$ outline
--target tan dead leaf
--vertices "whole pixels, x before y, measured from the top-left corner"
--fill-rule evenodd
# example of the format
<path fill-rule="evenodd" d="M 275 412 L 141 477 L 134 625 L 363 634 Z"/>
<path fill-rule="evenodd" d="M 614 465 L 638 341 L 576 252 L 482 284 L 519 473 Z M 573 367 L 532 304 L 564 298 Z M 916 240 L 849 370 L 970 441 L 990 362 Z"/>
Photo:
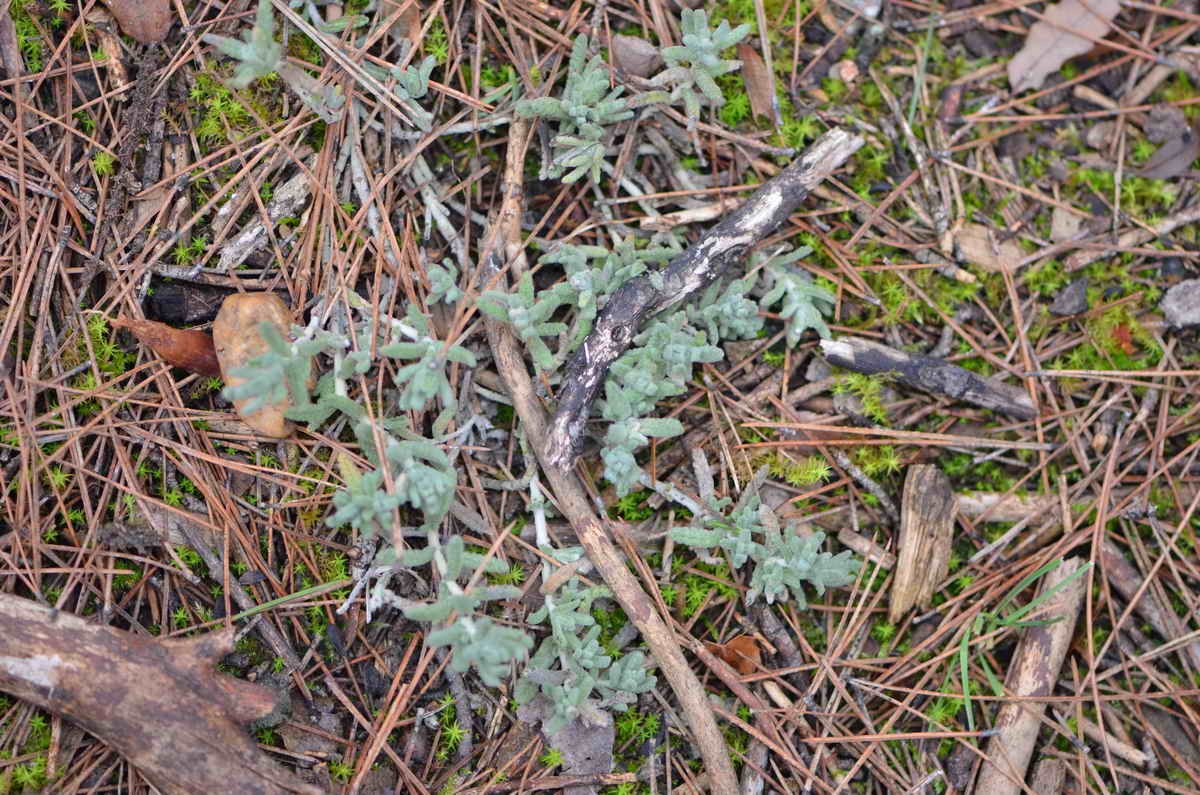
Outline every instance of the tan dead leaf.
<path fill-rule="evenodd" d="M 775 81 L 767 69 L 763 59 L 755 48 L 746 42 L 739 42 L 738 47 L 738 57 L 742 62 L 742 73 L 754 118 L 763 117 L 769 119 L 775 119 Z"/>
<path fill-rule="evenodd" d="M 642 38 L 619 34 L 612 37 L 610 45 L 610 55 L 614 66 L 621 70 L 642 78 L 647 78 L 659 71 L 665 63 L 657 46 Z"/>
<path fill-rule="evenodd" d="M 1116 123 L 1110 120 L 1103 120 L 1092 125 L 1085 131 L 1084 138 L 1085 143 L 1091 148 L 1099 150 L 1109 147 L 1115 139 L 1117 128 Z"/>
<path fill-rule="evenodd" d="M 740 635 L 733 638 L 724 644 L 706 643 L 708 650 L 720 658 L 736 670 L 739 674 L 746 675 L 756 672 L 761 665 L 761 650 L 757 642 L 749 635 Z"/>
<path fill-rule="evenodd" d="M 162 40 L 167 34 L 174 20 L 170 0 L 106 0 L 122 31 L 142 44 L 151 44 Z"/>
<path fill-rule="evenodd" d="M 1080 215 L 1072 213 L 1061 207 L 1055 207 L 1052 212 L 1051 227 L 1051 240 L 1057 244 L 1075 238 L 1082 229 L 1084 220 Z"/>
<path fill-rule="evenodd" d="M 1109 23 L 1120 10 L 1120 0 L 1064 0 L 1046 9 L 1041 20 L 1032 25 L 1021 50 L 1009 61 L 1007 70 L 1013 95 L 1028 89 L 1039 90 L 1048 75 L 1056 71 L 1067 61 L 1092 49 L 1096 40 L 1104 38 L 1110 30 Z"/>
<path fill-rule="evenodd" d="M 231 374 L 234 370 L 244 366 L 251 360 L 267 352 L 269 347 L 259 328 L 262 322 L 271 323 L 285 340 L 290 337 L 291 312 L 280 298 L 272 293 L 237 293 L 226 297 L 213 325 L 213 340 L 223 376 L 228 386 L 237 386 L 246 380 Z M 284 438 L 292 434 L 293 426 L 283 415 L 291 405 L 288 397 L 248 415 L 244 409 L 254 398 L 235 401 L 235 409 L 245 423 L 261 434 L 276 438 Z"/>
<path fill-rule="evenodd" d="M 1136 174 L 1141 177 L 1155 179 L 1170 179 L 1188 172 L 1192 163 L 1200 153 L 1200 128 L 1184 127 L 1180 134 L 1163 144 Z"/>
<path fill-rule="evenodd" d="M 990 271 L 997 272 L 1011 271 L 1025 255 L 1020 245 L 1013 239 L 1001 240 L 999 235 L 989 228 L 980 224 L 964 224 L 955 236 L 955 243 L 963 260 L 969 263 L 978 265 Z"/>
<path fill-rule="evenodd" d="M 204 332 L 191 329 L 178 329 L 159 322 L 119 317 L 111 321 L 112 328 L 127 328 L 141 343 L 152 350 L 167 363 L 205 376 L 220 376 L 221 370 L 216 354 L 212 337 Z"/>
<path fill-rule="evenodd" d="M 381 0 L 380 7 L 380 18 L 391 19 L 396 14 L 390 32 L 395 39 L 407 39 L 415 44 L 421 31 L 420 5 L 414 0 Z"/>

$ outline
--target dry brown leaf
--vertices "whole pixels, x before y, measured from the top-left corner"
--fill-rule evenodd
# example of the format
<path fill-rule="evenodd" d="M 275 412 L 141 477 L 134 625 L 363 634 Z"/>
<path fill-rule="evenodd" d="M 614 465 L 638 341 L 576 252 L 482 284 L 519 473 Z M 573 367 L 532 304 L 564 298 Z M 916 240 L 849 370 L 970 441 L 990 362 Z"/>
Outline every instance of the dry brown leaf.
<path fill-rule="evenodd" d="M 165 38 L 174 20 L 170 0 L 106 0 L 122 31 L 143 44 L 152 44 Z"/>
<path fill-rule="evenodd" d="M 738 47 L 738 57 L 742 62 L 742 73 L 754 118 L 774 118 L 775 84 L 773 77 L 767 70 L 764 60 L 755 48 L 746 42 L 739 42 Z"/>
<path fill-rule="evenodd" d="M 1055 206 L 1052 212 L 1050 237 L 1053 242 L 1060 243 L 1074 238 L 1079 235 L 1083 227 L 1084 219 L 1077 214 L 1072 213 L 1061 207 Z"/>
<path fill-rule="evenodd" d="M 268 352 L 269 348 L 258 327 L 264 322 L 271 323 L 285 340 L 290 336 L 291 312 L 281 299 L 273 293 L 238 293 L 226 297 L 213 325 L 213 339 L 223 375 L 228 386 L 237 386 L 246 380 L 230 374 L 254 358 Z M 293 425 L 283 415 L 291 405 L 287 397 L 252 414 L 246 414 L 245 409 L 253 398 L 235 401 L 235 409 L 244 422 L 259 433 L 275 438 L 285 438 L 293 432 Z"/>
<path fill-rule="evenodd" d="M 1156 179 L 1168 179 L 1183 175 L 1189 171 L 1192 163 L 1200 153 L 1200 128 L 1184 127 L 1180 134 L 1162 145 L 1137 173 L 1140 177 Z"/>
<path fill-rule="evenodd" d="M 706 643 L 707 649 L 735 669 L 739 674 L 746 675 L 754 673 L 759 669 L 761 661 L 761 650 L 757 642 L 749 635 L 740 635 L 733 638 L 724 644 Z"/>
<path fill-rule="evenodd" d="M 990 271 L 997 272 L 1011 271 L 1025 256 L 1021 246 L 1013 239 L 1001 240 L 999 235 L 989 228 L 980 224 L 964 224 L 955 236 L 955 243 L 963 260 L 969 263 L 978 265 Z"/>
<path fill-rule="evenodd" d="M 1031 26 L 1023 48 L 1008 62 L 1008 74 L 1013 95 L 1028 89 L 1039 90 L 1048 75 L 1056 71 L 1067 61 L 1092 49 L 1095 40 L 1104 38 L 1110 30 L 1109 23 L 1120 10 L 1120 0 L 1063 0 L 1045 11 L 1043 18 Z"/>
<path fill-rule="evenodd" d="M 380 4 L 380 13 L 379 18 L 386 19 L 391 18 L 402 5 L 404 10 L 400 10 L 390 30 L 391 35 L 398 39 L 406 39 L 414 43 L 418 40 L 422 25 L 420 13 L 420 7 L 416 0 L 383 0 Z"/>
<path fill-rule="evenodd" d="M 664 63 L 658 47 L 642 38 L 619 34 L 612 37 L 610 47 L 610 55 L 614 66 L 621 70 L 642 78 L 648 78 L 661 69 Z"/>
<path fill-rule="evenodd" d="M 221 372 L 211 336 L 204 332 L 188 329 L 178 329 L 159 322 L 119 317 L 111 321 L 112 328 L 127 328 L 141 343 L 152 350 L 167 363 L 206 376 L 219 376 Z"/>

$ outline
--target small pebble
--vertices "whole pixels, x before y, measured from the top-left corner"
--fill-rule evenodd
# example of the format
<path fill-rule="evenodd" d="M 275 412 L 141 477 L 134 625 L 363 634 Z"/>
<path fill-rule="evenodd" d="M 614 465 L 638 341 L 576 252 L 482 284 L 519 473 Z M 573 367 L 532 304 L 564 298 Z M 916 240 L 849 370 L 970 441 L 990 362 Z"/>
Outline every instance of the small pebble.
<path fill-rule="evenodd" d="M 1161 300 L 1159 307 L 1169 325 L 1178 328 L 1196 325 L 1200 325 L 1200 279 L 1191 279 L 1177 284 L 1170 288 Z"/>
<path fill-rule="evenodd" d="M 1058 316 L 1066 316 L 1075 315 L 1087 311 L 1088 307 L 1087 293 L 1088 281 L 1087 277 L 1082 277 L 1072 282 L 1062 290 L 1049 307 L 1051 313 Z"/>

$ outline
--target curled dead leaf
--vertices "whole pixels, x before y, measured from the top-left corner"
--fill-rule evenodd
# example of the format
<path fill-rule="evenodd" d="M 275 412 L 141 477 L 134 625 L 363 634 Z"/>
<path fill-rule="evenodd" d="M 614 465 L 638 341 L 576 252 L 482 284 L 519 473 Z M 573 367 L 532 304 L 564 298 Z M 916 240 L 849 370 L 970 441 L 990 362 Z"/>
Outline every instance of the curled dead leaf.
<path fill-rule="evenodd" d="M 122 31 L 143 44 L 152 44 L 165 38 L 174 20 L 170 0 L 105 0 Z"/>
<path fill-rule="evenodd" d="M 221 372 L 212 337 L 207 333 L 192 329 L 178 329 L 159 322 L 119 317 L 111 321 L 112 328 L 127 328 L 141 343 L 152 350 L 161 358 L 172 366 L 179 367 L 204 376 L 219 376 Z"/>
<path fill-rule="evenodd" d="M 740 635 L 733 638 L 724 644 L 706 643 L 708 650 L 720 658 L 736 670 L 739 674 L 746 675 L 756 672 L 761 664 L 761 649 L 753 637 L 746 635 Z"/>
<path fill-rule="evenodd" d="M 281 299 L 273 293 L 238 293 L 226 297 L 213 325 L 213 340 L 223 376 L 228 386 L 237 386 L 246 380 L 231 373 L 267 351 L 269 347 L 260 330 L 260 323 L 271 323 L 285 340 L 290 336 L 291 312 Z M 245 423 L 261 434 L 275 438 L 285 438 L 292 433 L 294 426 L 283 416 L 291 404 L 287 398 L 266 406 L 252 414 L 247 414 L 245 408 L 254 398 L 235 401 L 235 409 Z"/>
<path fill-rule="evenodd" d="M 969 223 L 963 225 L 955 235 L 954 241 L 961 258 L 965 262 L 978 265 L 992 272 L 1012 271 L 1024 257 L 1024 252 L 1019 243 L 1011 238 L 1006 240 L 993 230 L 981 224 Z"/>
<path fill-rule="evenodd" d="M 1191 164 L 1200 153 L 1200 126 L 1196 130 L 1185 125 L 1176 136 L 1163 143 L 1137 173 L 1143 178 L 1160 179 L 1170 179 L 1185 174 L 1190 170 Z"/>
<path fill-rule="evenodd" d="M 773 77 L 768 71 L 763 58 L 755 47 L 744 41 L 737 46 L 738 59 L 742 61 L 741 70 L 754 117 L 775 118 L 775 82 Z"/>
<path fill-rule="evenodd" d="M 665 64 L 658 47 L 642 38 L 618 34 L 612 37 L 610 45 L 610 55 L 614 65 L 621 70 L 642 78 L 647 78 L 656 73 Z"/>

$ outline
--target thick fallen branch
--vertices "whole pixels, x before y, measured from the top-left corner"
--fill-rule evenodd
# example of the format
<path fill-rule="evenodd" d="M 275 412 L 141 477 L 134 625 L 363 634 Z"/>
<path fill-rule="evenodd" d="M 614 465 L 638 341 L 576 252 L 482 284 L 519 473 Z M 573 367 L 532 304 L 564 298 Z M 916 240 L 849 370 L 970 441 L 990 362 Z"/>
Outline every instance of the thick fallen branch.
<path fill-rule="evenodd" d="M 1028 393 L 1019 387 L 1003 383 L 995 379 L 985 377 L 939 359 L 908 353 L 865 339 L 844 336 L 837 340 L 821 340 L 822 350 L 831 364 L 865 374 L 891 373 L 899 383 L 931 393 L 944 395 L 1026 420 L 1036 417 L 1036 410 Z"/>
<path fill-rule="evenodd" d="M 296 778 L 257 747 L 247 729 L 250 722 L 271 713 L 276 707 L 275 695 L 267 688 L 216 673 L 218 661 L 233 650 L 234 630 L 226 630 L 189 639 L 161 640 L 91 623 L 81 618 L 17 597 L 0 593 L 0 690 L 73 721 L 122 754 L 157 788 L 165 793 L 236 792 L 264 795 L 321 792 Z"/>
<path fill-rule="evenodd" d="M 564 381 L 558 392 L 558 404 L 547 444 L 548 464 L 565 469 L 571 468 L 579 451 L 591 406 L 602 386 L 609 367 L 629 348 L 642 323 L 652 316 L 689 300 L 743 260 L 750 250 L 783 223 L 815 186 L 827 178 L 864 144 L 863 138 L 837 128 L 820 137 L 806 153 L 761 187 L 750 198 L 653 277 L 660 280 L 661 289 L 656 289 L 647 274 L 626 282 L 612 296 L 596 320 L 590 334 L 566 365 Z"/>

